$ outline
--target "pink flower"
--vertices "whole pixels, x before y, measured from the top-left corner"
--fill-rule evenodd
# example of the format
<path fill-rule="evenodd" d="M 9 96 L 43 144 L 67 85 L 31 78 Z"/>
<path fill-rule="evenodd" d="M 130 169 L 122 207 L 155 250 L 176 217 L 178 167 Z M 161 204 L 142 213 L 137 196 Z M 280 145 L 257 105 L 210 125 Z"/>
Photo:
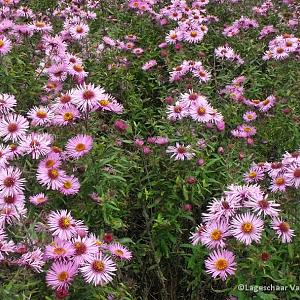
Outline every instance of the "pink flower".
<path fill-rule="evenodd" d="M 72 239 L 72 246 L 74 250 L 74 262 L 78 265 L 83 265 L 84 262 L 88 260 L 88 258 L 98 253 L 98 247 L 93 239 L 89 237 L 79 237 Z"/>
<path fill-rule="evenodd" d="M 212 115 L 214 111 L 212 107 L 205 101 L 198 100 L 197 102 L 190 106 L 189 111 L 190 115 L 192 118 L 192 119 L 202 123 L 207 123 L 211 121 L 212 119 Z"/>
<path fill-rule="evenodd" d="M 79 40 L 87 36 L 88 32 L 89 32 L 89 28 L 87 24 L 79 23 L 81 24 L 72 25 L 69 30 L 70 32 L 70 34 L 74 39 Z"/>
<path fill-rule="evenodd" d="M 2 139 L 5 141 L 11 140 L 15 142 L 21 139 L 26 135 L 26 131 L 27 131 L 29 127 L 29 123 L 26 118 L 20 115 L 14 114 L 9 114 L 1 119 L 0 122 L 0 136 L 4 138 Z"/>
<path fill-rule="evenodd" d="M 235 273 L 236 269 L 236 265 L 235 258 L 234 254 L 230 251 L 226 250 L 216 250 L 210 254 L 208 258 L 208 259 L 205 260 L 205 266 L 207 270 L 207 273 L 211 274 L 214 279 L 218 276 L 224 281 L 225 281 L 228 276 L 228 275 L 232 275 Z"/>
<path fill-rule="evenodd" d="M 187 146 L 181 145 L 178 143 L 177 142 L 175 146 L 169 146 L 166 150 L 167 153 L 171 153 L 171 157 L 174 157 L 175 160 L 185 160 L 185 159 L 189 160 L 193 158 L 195 154 L 196 153 L 191 152 L 191 146 L 189 145 Z"/>
<path fill-rule="evenodd" d="M 65 171 L 62 170 L 57 168 L 48 168 L 50 169 L 40 167 L 37 171 L 37 181 L 42 185 L 47 187 L 47 189 L 58 190 L 63 186 L 66 176 Z"/>
<path fill-rule="evenodd" d="M 132 254 L 127 248 L 122 245 L 118 243 L 111 243 L 108 248 L 108 249 L 112 255 L 116 258 L 123 260 L 131 260 L 132 256 Z"/>
<path fill-rule="evenodd" d="M 92 283 L 96 286 L 97 285 L 104 285 L 111 281 L 112 281 L 114 274 L 115 276 L 115 271 L 117 270 L 116 265 L 111 259 L 109 256 L 104 256 L 101 252 L 93 256 L 87 258 L 87 260 L 80 269 L 86 282 L 91 283 Z"/>
<path fill-rule="evenodd" d="M 265 216 L 272 216 L 270 217 L 278 216 L 280 210 L 276 208 L 281 206 L 273 201 L 267 199 L 267 196 L 263 197 L 261 195 L 257 194 L 258 195 L 253 195 L 250 200 L 244 205 L 248 207 L 252 208 L 253 212 L 257 214 L 259 217 L 262 213 L 264 217 Z"/>
<path fill-rule="evenodd" d="M 243 119 L 247 122 L 251 122 L 253 121 L 257 118 L 257 114 L 255 112 L 251 111 L 248 111 L 243 115 Z"/>
<path fill-rule="evenodd" d="M 279 238 L 281 238 L 282 242 L 285 243 L 290 243 L 292 239 L 293 236 L 295 236 L 294 232 L 295 231 L 291 229 L 289 223 L 283 221 L 283 220 L 279 218 L 275 218 L 272 220 L 271 227 L 271 228 L 275 230 Z"/>
<path fill-rule="evenodd" d="M 64 261 L 57 261 L 59 262 L 54 262 L 48 271 L 46 275 L 46 279 L 47 285 L 54 289 L 58 290 L 63 289 L 67 289 L 73 280 L 75 276 L 77 273 L 77 266 L 71 261 L 68 262 Z"/>
<path fill-rule="evenodd" d="M 11 41 L 5 37 L 3 36 L 1 37 L 0 35 L 0 56 L 1 56 L 5 55 L 11 51 L 12 45 Z"/>
<path fill-rule="evenodd" d="M 281 175 L 279 175 L 273 178 L 271 182 L 270 189 L 273 192 L 285 192 L 287 184 L 287 180 L 285 174 Z"/>
<path fill-rule="evenodd" d="M 294 163 L 287 167 L 287 169 L 285 175 L 287 181 L 287 185 L 292 186 L 296 187 L 294 188 L 299 188 L 300 186 L 300 163 Z"/>
<path fill-rule="evenodd" d="M 15 107 L 17 102 L 14 96 L 13 95 L 5 94 L 0 94 L 0 114 L 6 114 L 10 112 L 14 111 L 14 107 Z"/>
<path fill-rule="evenodd" d="M 147 61 L 142 67 L 142 70 L 147 71 L 151 69 L 155 66 L 157 65 L 157 61 L 155 60 L 149 60 L 151 61 Z"/>
<path fill-rule="evenodd" d="M 77 159 L 83 156 L 89 152 L 92 149 L 93 141 L 92 137 L 87 135 L 82 135 L 80 134 L 68 140 L 67 144 L 66 145 L 66 152 L 68 156 L 72 158 Z"/>
<path fill-rule="evenodd" d="M 238 240 L 242 242 L 247 245 L 251 244 L 252 242 L 253 241 L 258 242 L 260 241 L 263 229 L 263 221 L 259 218 L 254 215 L 249 213 L 245 213 L 245 214 L 238 215 L 234 217 L 234 218 L 231 222 L 231 229 L 230 231 L 233 236 Z"/>
<path fill-rule="evenodd" d="M 45 193 L 39 193 L 39 194 L 32 196 L 29 197 L 29 201 L 33 204 L 37 206 L 40 206 L 48 202 L 48 197 L 43 194 Z"/>
<path fill-rule="evenodd" d="M 43 107 L 43 106 L 38 107 L 34 106 L 27 114 L 28 118 L 32 120 L 31 124 L 34 126 L 42 126 L 49 125 L 54 118 L 55 117 L 53 111 L 47 107 Z"/>
<path fill-rule="evenodd" d="M 73 176 L 67 176 L 64 178 L 62 187 L 60 187 L 60 192 L 66 195 L 74 195 L 78 193 L 80 188 L 80 184 L 78 179 L 72 175 Z"/>
<path fill-rule="evenodd" d="M 201 241 L 203 245 L 206 245 L 209 249 L 218 248 L 224 248 L 225 246 L 225 242 L 224 242 L 226 237 L 230 236 L 228 225 L 224 220 L 220 220 L 215 222 L 214 222 L 207 224 L 206 223 L 206 228 L 203 233 Z"/>
<path fill-rule="evenodd" d="M 52 143 L 52 139 L 50 135 L 44 133 L 38 134 L 40 133 L 32 133 L 28 135 L 24 137 L 23 137 L 20 143 L 20 148 L 27 154 L 31 154 L 31 155 L 33 159 L 37 159 L 41 156 L 43 156 L 47 154 L 50 150 L 50 144 Z"/>
<path fill-rule="evenodd" d="M 45 258 L 48 259 L 54 259 L 69 258 L 74 255 L 75 251 L 73 247 L 72 248 L 72 243 L 68 241 L 59 239 L 60 238 L 55 238 L 51 243 L 45 247 Z"/>
<path fill-rule="evenodd" d="M 10 167 L 0 169 L 0 194 L 3 196 L 7 196 L 16 194 L 20 193 L 22 194 L 24 189 L 25 179 L 21 178 L 22 173 L 21 172 L 18 168 L 10 166 Z"/>
<path fill-rule="evenodd" d="M 96 110 L 97 106 L 97 102 L 102 99 L 104 93 L 105 95 L 105 90 L 100 87 L 96 87 L 92 84 L 84 84 L 81 86 L 77 87 L 77 89 L 73 91 L 73 104 L 75 104 L 77 108 L 84 112 L 90 112 Z"/>
<path fill-rule="evenodd" d="M 49 231 L 51 231 L 53 236 L 57 237 L 64 240 L 68 240 L 73 237 L 77 235 L 77 232 L 75 226 L 75 221 L 67 210 L 61 210 L 54 212 L 54 211 L 49 214 L 47 223 L 49 227 Z"/>
<path fill-rule="evenodd" d="M 171 105 L 167 106 L 167 117 L 168 119 L 173 121 L 180 120 L 185 117 L 189 115 L 189 112 L 187 107 L 186 104 L 182 103 L 181 103 L 177 101 L 175 104 L 176 105 Z"/>

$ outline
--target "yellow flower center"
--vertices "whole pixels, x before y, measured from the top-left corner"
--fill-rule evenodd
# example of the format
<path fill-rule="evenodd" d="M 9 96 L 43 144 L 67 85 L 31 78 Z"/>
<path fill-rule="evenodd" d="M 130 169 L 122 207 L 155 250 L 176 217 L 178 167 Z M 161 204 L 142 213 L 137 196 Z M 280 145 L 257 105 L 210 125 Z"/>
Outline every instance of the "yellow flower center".
<path fill-rule="evenodd" d="M 72 182 L 70 181 L 66 181 L 63 186 L 64 186 L 65 189 L 70 189 L 72 186 Z"/>
<path fill-rule="evenodd" d="M 77 152 L 81 152 L 85 150 L 86 148 L 84 144 L 82 143 L 80 143 L 76 145 L 75 149 Z"/>
<path fill-rule="evenodd" d="M 59 247 L 55 247 L 53 250 L 54 253 L 58 255 L 62 255 L 66 253 L 66 250 L 63 248 Z"/>
<path fill-rule="evenodd" d="M 242 227 L 242 231 L 245 233 L 251 233 L 253 230 L 253 225 L 251 223 L 247 222 L 243 224 Z"/>
<path fill-rule="evenodd" d="M 67 280 L 69 277 L 69 276 L 68 272 L 64 271 L 62 272 L 61 272 L 57 275 L 57 279 L 62 282 Z"/>
<path fill-rule="evenodd" d="M 66 112 L 63 117 L 64 121 L 72 121 L 74 117 L 73 115 L 74 114 L 70 112 Z"/>
<path fill-rule="evenodd" d="M 100 100 L 99 103 L 101 106 L 106 106 L 110 104 L 110 102 L 108 100 L 104 99 L 102 100 Z"/>
<path fill-rule="evenodd" d="M 101 261 L 97 260 L 93 262 L 92 265 L 92 269 L 96 272 L 100 273 L 104 271 L 105 267 L 104 263 Z"/>
<path fill-rule="evenodd" d="M 210 236 L 212 240 L 217 241 L 221 239 L 222 235 L 221 231 L 217 229 L 216 229 L 212 231 Z"/>
<path fill-rule="evenodd" d="M 216 259 L 215 265 L 216 269 L 220 271 L 221 271 L 225 270 L 228 266 L 228 261 L 226 259 L 222 258 L 221 258 L 217 260 Z"/>

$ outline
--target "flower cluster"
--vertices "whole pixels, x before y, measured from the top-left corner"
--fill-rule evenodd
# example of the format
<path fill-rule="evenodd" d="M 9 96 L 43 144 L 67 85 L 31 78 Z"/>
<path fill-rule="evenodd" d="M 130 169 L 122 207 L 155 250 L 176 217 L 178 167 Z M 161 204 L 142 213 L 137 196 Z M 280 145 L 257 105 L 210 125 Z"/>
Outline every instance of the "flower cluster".
<path fill-rule="evenodd" d="M 283 156 L 282 160 L 278 162 L 267 163 L 252 164 L 248 172 L 244 174 L 244 178 L 246 182 L 251 183 L 256 183 L 264 181 L 268 176 L 270 181 L 269 184 L 269 190 L 273 192 L 285 192 L 287 188 L 300 188 L 300 151 L 296 151 L 292 153 L 287 153 Z"/>
<path fill-rule="evenodd" d="M 230 46 L 226 45 L 222 46 L 220 46 L 216 48 L 214 52 L 216 57 L 222 59 L 222 60 L 226 60 L 234 62 L 240 65 L 244 64 L 244 60 L 241 58 L 239 54 L 236 54 L 234 50 Z"/>
<path fill-rule="evenodd" d="M 245 30 L 252 28 L 256 28 L 259 26 L 256 20 L 252 19 L 242 16 L 241 18 L 235 21 L 232 25 L 228 26 L 225 27 L 223 31 L 223 35 L 228 36 L 226 37 L 231 37 L 236 35 L 239 34 L 242 29 Z"/>
<path fill-rule="evenodd" d="M 267 0 L 264 2 L 259 6 L 254 6 L 252 9 L 253 12 L 261 16 L 267 16 L 269 12 L 273 10 L 274 9 L 274 5 L 271 0 Z"/>
<path fill-rule="evenodd" d="M 42 272 L 48 261 L 53 262 L 46 274 L 46 283 L 58 293 L 66 293 L 76 274 L 81 271 L 86 282 L 103 285 L 111 281 L 117 269 L 116 260 L 121 259 L 129 260 L 132 256 L 130 251 L 119 243 L 105 243 L 90 233 L 82 221 L 75 220 L 67 210 L 50 211 L 46 224 L 37 225 L 37 232 L 41 231 L 51 232 L 53 240 L 44 247 L 45 240 L 34 241 L 29 234 L 21 244 L 8 238 L 16 226 L 25 227 L 27 215 L 26 198 L 30 204 L 40 207 L 52 201 L 50 195 L 43 192 L 28 196 L 29 186 L 35 180 L 40 184 L 39 188 L 69 197 L 76 195 L 80 189 L 80 180 L 71 171 L 70 165 L 90 152 L 93 147 L 93 139 L 90 135 L 77 132 L 76 124 L 89 118 L 92 113 L 107 112 L 118 114 L 123 113 L 123 105 L 101 87 L 87 82 L 88 74 L 85 70 L 83 59 L 79 54 L 72 53 L 70 49 L 83 48 L 88 42 L 89 27 L 88 21 L 96 18 L 95 9 L 99 6 L 97 1 L 90 0 L 83 3 L 68 3 L 64 1 L 58 3 L 53 15 L 62 19 L 62 30 L 55 33 L 50 18 L 36 14 L 27 7 L 18 7 L 18 1 L 6 1 L 1 9 L 0 24 L 0 56 L 9 54 L 13 45 L 17 46 L 34 36 L 38 42 L 36 48 L 32 49 L 38 64 L 34 80 L 46 82 L 40 104 L 33 106 L 23 115 L 17 109 L 17 99 L 13 94 L 0 93 L 0 134 L 2 141 L 0 148 L 0 261 L 13 265 L 30 267 L 37 272 Z M 57 132 L 60 127 L 72 128 L 68 140 L 64 142 Z M 30 165 L 30 171 L 26 168 Z"/>
<path fill-rule="evenodd" d="M 197 78 L 200 82 L 207 82 L 211 79 L 211 75 L 210 72 L 205 69 L 201 61 L 196 61 L 191 60 L 187 61 L 183 61 L 179 66 L 174 67 L 170 73 L 170 76 L 169 81 L 172 82 L 176 82 L 181 80 L 186 74 L 191 73 L 193 77 Z"/>
<path fill-rule="evenodd" d="M 236 268 L 236 263 L 235 256 L 232 251 L 224 250 L 228 247 L 234 249 L 234 239 L 248 246 L 254 243 L 260 243 L 263 237 L 264 226 L 267 224 L 273 229 L 282 243 L 290 243 L 294 235 L 294 230 L 290 228 L 290 224 L 281 217 L 280 204 L 270 199 L 269 195 L 263 191 L 262 187 L 254 183 L 262 181 L 267 173 L 270 176 L 272 181 L 270 188 L 271 192 L 278 190 L 274 186 L 274 181 L 278 181 L 277 185 L 283 184 L 291 187 L 300 188 L 300 162 L 299 164 L 300 151 L 293 153 L 286 153 L 281 162 L 253 164 L 248 172 L 244 176 L 247 185 L 229 185 L 225 191 L 223 197 L 219 199 L 214 199 L 208 206 L 208 211 L 202 214 L 203 223 L 197 227 L 190 237 L 193 245 L 201 244 L 213 251 L 205 262 L 206 270 L 214 278 L 218 276 L 224 281 L 230 275 L 234 275 Z"/>
<path fill-rule="evenodd" d="M 183 119 L 185 117 L 190 117 L 194 120 L 198 122 L 206 124 L 209 123 L 218 124 L 223 122 L 223 116 L 215 109 L 211 105 L 208 101 L 207 98 L 199 93 L 192 91 L 194 90 L 190 90 L 186 93 L 181 94 L 178 100 L 174 105 L 169 105 L 167 108 L 167 116 L 169 120 L 174 121 Z"/>
<path fill-rule="evenodd" d="M 269 60 L 273 59 L 278 60 L 283 60 L 288 58 L 293 54 L 299 54 L 300 52 L 300 46 L 299 39 L 293 35 L 291 34 L 285 34 L 276 37 L 270 41 L 268 47 L 270 48 L 264 53 L 263 60 Z"/>

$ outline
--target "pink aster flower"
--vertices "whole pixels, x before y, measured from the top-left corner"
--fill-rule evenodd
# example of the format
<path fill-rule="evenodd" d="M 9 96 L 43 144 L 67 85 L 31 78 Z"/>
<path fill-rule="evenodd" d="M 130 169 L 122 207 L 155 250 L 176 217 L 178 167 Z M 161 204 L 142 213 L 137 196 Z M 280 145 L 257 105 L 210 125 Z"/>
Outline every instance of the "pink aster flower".
<path fill-rule="evenodd" d="M 83 66 L 80 64 L 70 64 L 69 66 L 68 64 L 67 70 L 70 75 L 74 76 L 80 80 L 82 80 L 88 76 L 88 72 L 85 71 Z"/>
<path fill-rule="evenodd" d="M 202 31 L 200 31 L 192 29 L 193 30 L 189 30 L 185 32 L 184 33 L 184 40 L 185 40 L 190 43 L 198 43 L 202 40 L 204 35 Z"/>
<path fill-rule="evenodd" d="M 60 192 L 66 195 L 74 195 L 78 193 L 80 188 L 80 184 L 78 179 L 72 175 L 73 176 L 67 176 L 64 178 L 62 187 L 60 188 Z"/>
<path fill-rule="evenodd" d="M 206 229 L 206 225 L 201 224 L 197 226 L 195 232 L 192 232 L 190 238 L 189 238 L 191 241 L 193 245 L 197 245 L 201 243 L 202 243 L 203 235 Z"/>
<path fill-rule="evenodd" d="M 108 249 L 112 256 L 113 256 L 118 259 L 123 260 L 131 260 L 132 256 L 132 253 L 124 246 L 119 243 L 110 243 Z"/>
<path fill-rule="evenodd" d="M 200 82 L 206 82 L 210 80 L 211 78 L 211 74 L 207 71 L 203 68 L 205 67 L 200 67 L 198 68 L 193 70 L 192 73 L 194 76 L 200 80 Z"/>
<path fill-rule="evenodd" d="M 227 198 L 215 199 L 209 203 L 208 208 L 208 213 L 204 213 L 202 214 L 204 222 L 210 222 L 217 221 L 223 219 L 227 221 L 235 214 L 236 210 L 240 207 L 238 204 L 238 200 L 236 197 L 230 196 L 225 197 Z"/>
<path fill-rule="evenodd" d="M 188 93 L 184 93 L 180 95 L 180 103 L 182 103 L 186 106 L 190 107 L 192 104 L 201 103 L 206 104 L 208 103 L 206 99 L 207 98 L 203 96 L 199 93 L 192 91 L 194 90 L 189 90 Z"/>
<path fill-rule="evenodd" d="M 53 212 L 49 213 L 47 225 L 49 226 L 49 230 L 52 234 L 54 236 L 59 238 L 63 240 L 70 240 L 72 237 L 77 235 L 77 232 L 75 226 L 75 221 L 67 210 L 62 210 Z"/>
<path fill-rule="evenodd" d="M 260 169 L 256 167 L 251 167 L 249 171 L 244 174 L 244 181 L 247 183 L 259 182 L 259 181 L 263 180 L 265 175 L 263 171 L 263 170 Z"/>
<path fill-rule="evenodd" d="M 15 245 L 13 241 L 7 241 L 3 239 L 0 239 L 0 261 L 4 260 L 6 255 L 9 255 L 7 254 L 15 252 Z"/>
<path fill-rule="evenodd" d="M 81 86 L 77 87 L 77 89 L 73 91 L 73 104 L 75 104 L 77 108 L 84 112 L 90 112 L 95 110 L 98 106 L 97 104 L 99 100 L 101 100 L 103 96 L 104 93 L 105 95 L 105 90 L 100 87 L 95 86 L 92 84 L 84 84 Z"/>
<path fill-rule="evenodd" d="M 226 237 L 230 236 L 229 230 L 228 223 L 223 220 L 213 222 L 206 225 L 206 229 L 204 230 L 203 235 L 201 240 L 202 244 L 206 246 L 210 249 L 217 248 L 224 248 L 225 246 L 225 241 Z"/>
<path fill-rule="evenodd" d="M 8 160 L 12 158 L 10 152 L 10 148 L 9 146 L 5 146 L 2 144 L 0 144 L 0 168 L 4 167 L 8 164 Z"/>
<path fill-rule="evenodd" d="M 15 194 L 4 196 L 0 196 L 0 209 L 7 208 L 13 206 L 17 207 L 16 208 L 24 206 L 24 203 L 25 197 L 23 193 L 15 193 Z"/>
<path fill-rule="evenodd" d="M 98 247 L 95 243 L 94 239 L 89 237 L 79 237 L 72 239 L 72 246 L 74 250 L 74 257 L 73 259 L 75 263 L 79 266 L 83 264 L 90 257 L 95 255 L 99 252 Z"/>
<path fill-rule="evenodd" d="M 14 96 L 13 95 L 5 94 L 0 94 L 0 114 L 4 114 L 5 115 L 10 112 L 14 111 L 14 107 L 15 107 L 17 102 Z"/>
<path fill-rule="evenodd" d="M 0 136 L 4 138 L 2 139 L 5 141 L 11 140 L 14 142 L 21 139 L 26 135 L 26 131 L 27 131 L 29 127 L 29 123 L 26 118 L 20 115 L 14 114 L 9 114 L 1 119 L 0 122 Z"/>
<path fill-rule="evenodd" d="M 80 117 L 80 113 L 78 109 L 73 105 L 69 104 L 71 105 L 65 106 L 65 107 L 60 109 L 55 112 L 55 117 L 52 122 L 56 125 L 61 126 L 66 126 L 74 124 Z"/>
<path fill-rule="evenodd" d="M 263 197 L 259 194 L 256 195 L 253 195 L 249 201 L 245 203 L 246 208 L 247 207 L 252 208 L 253 212 L 257 214 L 258 216 L 263 215 L 264 217 L 268 215 L 269 216 L 274 217 L 279 215 L 280 209 L 277 208 L 281 205 L 275 203 L 275 201 L 268 200 L 268 196 Z"/>
<path fill-rule="evenodd" d="M 205 266 L 207 270 L 207 273 L 211 274 L 214 279 L 218 276 L 224 281 L 229 276 L 227 275 L 231 275 L 235 274 L 236 268 L 235 256 L 234 255 L 231 251 L 225 250 L 221 249 L 223 250 L 216 250 L 209 255 L 208 259 L 205 260 Z"/>
<path fill-rule="evenodd" d="M 155 66 L 157 65 L 157 61 L 155 60 L 149 60 L 151 61 L 147 61 L 142 67 L 142 70 L 145 71 L 147 71 L 151 69 Z"/>
<path fill-rule="evenodd" d="M 1 56 L 5 55 L 11 51 L 12 46 L 12 42 L 10 40 L 3 36 L 0 36 L 0 56 Z"/>
<path fill-rule="evenodd" d="M 66 176 L 65 171 L 62 170 L 57 168 L 38 168 L 36 177 L 38 182 L 42 185 L 47 187 L 47 189 L 58 190 L 63 186 Z"/>
<path fill-rule="evenodd" d="M 100 253 L 97 254 L 88 258 L 87 259 L 87 260 L 80 269 L 82 273 L 84 278 L 88 283 L 92 283 L 96 286 L 97 285 L 104 285 L 113 280 L 113 276 L 115 275 L 115 271 L 117 270 L 116 265 L 110 257 L 103 255 L 101 251 Z"/>
<path fill-rule="evenodd" d="M 31 268 L 35 271 L 39 273 L 42 272 L 42 267 L 44 266 L 45 262 L 43 258 L 44 254 L 40 248 L 37 248 L 32 251 L 29 251 L 21 256 L 21 258 L 17 260 L 18 265 L 20 265 L 27 266 Z"/>
<path fill-rule="evenodd" d="M 285 176 L 287 181 L 287 185 L 290 186 L 294 186 L 295 188 L 299 188 L 300 186 L 300 163 L 294 163 L 287 167 L 286 173 L 285 171 Z"/>
<path fill-rule="evenodd" d="M 34 106 L 27 114 L 28 118 L 32 120 L 31 125 L 36 126 L 42 126 L 49 125 L 54 118 L 55 117 L 53 112 L 50 108 L 42 106 L 38 107 Z"/>
<path fill-rule="evenodd" d="M 74 39 L 79 40 L 87 36 L 88 32 L 89 32 L 89 28 L 87 24 L 81 23 L 79 24 L 77 24 L 70 27 L 70 34 Z"/>
<path fill-rule="evenodd" d="M 61 157 L 59 153 L 51 153 L 49 154 L 48 154 L 46 158 L 45 158 L 39 162 L 38 168 L 44 168 L 48 169 L 55 168 L 59 168 L 61 164 Z"/>
<path fill-rule="evenodd" d="M 27 154 L 31 154 L 31 155 L 33 159 L 37 159 L 41 156 L 45 155 L 51 150 L 50 146 L 52 142 L 52 139 L 50 135 L 42 133 L 32 133 L 28 135 L 24 137 L 23 137 L 19 145 L 22 150 Z"/>
<path fill-rule="evenodd" d="M 29 201 L 33 204 L 37 206 L 39 206 L 43 205 L 48 202 L 49 199 L 48 198 L 44 193 L 40 193 L 29 197 Z"/>
<path fill-rule="evenodd" d="M 80 134 L 68 140 L 67 144 L 66 145 L 66 151 L 68 156 L 72 158 L 77 159 L 83 156 L 89 152 L 92 149 L 93 141 L 92 137 L 87 135 L 82 135 Z"/>
<path fill-rule="evenodd" d="M 260 241 L 263 229 L 263 222 L 260 218 L 255 216 L 255 215 L 249 213 L 245 213 L 245 214 L 238 215 L 234 217 L 234 218 L 231 222 L 231 229 L 230 231 L 233 236 L 238 240 L 242 242 L 247 245 L 251 244 L 253 241 L 258 242 Z"/>
<path fill-rule="evenodd" d="M 257 114 L 253 111 L 247 111 L 243 116 L 244 121 L 248 122 L 252 122 L 253 121 L 257 118 Z"/>
<path fill-rule="evenodd" d="M 182 145 L 181 145 L 178 143 L 177 142 L 175 146 L 168 146 L 168 147 L 166 151 L 167 153 L 171 153 L 171 157 L 174 157 L 175 160 L 183 160 L 187 159 L 188 160 L 192 159 L 195 155 L 195 153 L 191 152 L 191 145 L 186 145 L 188 146 Z"/>
<path fill-rule="evenodd" d="M 4 196 L 15 195 L 13 194 L 23 193 L 25 181 L 25 179 L 21 178 L 22 173 L 21 172 L 18 168 L 10 166 L 10 167 L 0 169 L 0 194 Z"/>
<path fill-rule="evenodd" d="M 101 110 L 110 111 L 114 113 L 120 114 L 122 113 L 124 109 L 123 105 L 122 105 L 119 103 L 117 101 L 112 95 L 108 94 L 103 94 L 103 98 L 100 100 L 98 102 L 99 107 Z"/>
<path fill-rule="evenodd" d="M 271 228 L 276 231 L 277 234 L 280 239 L 281 237 L 282 243 L 290 243 L 292 239 L 293 236 L 295 236 L 294 232 L 295 231 L 291 229 L 289 223 L 283 221 L 282 219 L 278 218 L 274 218 L 271 223 Z"/>
<path fill-rule="evenodd" d="M 68 262 L 64 261 L 57 261 L 59 262 L 54 262 L 48 271 L 46 275 L 46 279 L 47 285 L 56 290 L 63 289 L 68 289 L 69 286 L 77 273 L 77 266 L 71 261 Z"/>
<path fill-rule="evenodd" d="M 74 255 L 75 251 L 70 241 L 62 240 L 58 238 L 55 238 L 50 244 L 45 247 L 45 258 L 48 259 L 55 259 L 53 260 L 64 258 L 69 258 Z"/>
<path fill-rule="evenodd" d="M 198 101 L 190 106 L 189 111 L 190 115 L 192 119 L 202 123 L 207 123 L 211 121 L 212 121 L 213 118 L 212 115 L 214 111 L 212 107 L 205 101 L 198 100 Z"/>
<path fill-rule="evenodd" d="M 31 29 L 38 32 L 48 32 L 52 31 L 52 26 L 49 24 L 48 24 L 45 22 L 37 20 L 38 21 L 33 22 L 30 26 Z"/>
<path fill-rule="evenodd" d="M 266 100 L 260 102 L 259 105 L 259 110 L 263 112 L 266 112 L 270 110 L 275 104 L 276 100 L 275 96 L 271 95 L 269 96 L 265 99 Z"/>
<path fill-rule="evenodd" d="M 285 192 L 287 185 L 287 180 L 285 174 L 283 175 L 279 175 L 274 178 L 271 180 L 270 189 L 273 192 Z"/>
<path fill-rule="evenodd" d="M 171 30 L 167 35 L 165 39 L 166 43 L 171 44 L 175 44 L 179 41 L 181 41 L 183 37 L 183 33 L 179 30 Z"/>
<path fill-rule="evenodd" d="M 286 59 L 289 55 L 288 51 L 286 51 L 286 49 L 284 47 L 280 46 L 275 46 L 273 49 L 273 47 L 270 49 L 272 54 L 272 58 L 273 57 L 277 60 L 281 60 Z"/>
<path fill-rule="evenodd" d="M 73 94 L 73 90 L 71 91 L 70 91 L 63 93 L 60 94 L 59 97 L 56 98 L 54 103 L 52 105 L 51 103 L 51 108 L 56 112 L 60 110 L 61 109 L 70 107 L 73 102 L 74 98 Z"/>
<path fill-rule="evenodd" d="M 187 106 L 184 104 L 177 101 L 175 104 L 176 105 L 171 105 L 167 106 L 167 117 L 168 119 L 173 121 L 180 120 L 185 117 L 188 116 L 189 112 Z"/>

